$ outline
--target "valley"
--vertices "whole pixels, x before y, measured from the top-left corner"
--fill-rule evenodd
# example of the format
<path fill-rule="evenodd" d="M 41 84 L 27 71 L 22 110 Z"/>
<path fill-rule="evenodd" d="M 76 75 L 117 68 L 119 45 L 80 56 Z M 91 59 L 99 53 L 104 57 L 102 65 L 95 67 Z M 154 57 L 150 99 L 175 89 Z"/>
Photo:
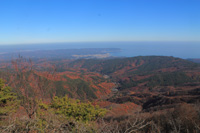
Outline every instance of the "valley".
<path fill-rule="evenodd" d="M 14 92 L 20 91 L 22 96 L 33 97 L 37 99 L 40 99 L 47 104 L 51 102 L 54 97 L 64 97 L 66 96 L 75 100 L 78 99 L 83 102 L 89 102 L 94 106 L 100 106 L 108 111 L 104 117 L 108 122 L 112 119 L 120 119 L 119 123 L 124 122 L 133 115 L 140 112 L 140 115 L 148 115 L 148 117 L 152 117 L 151 113 L 156 114 L 163 114 L 165 112 L 171 112 L 176 108 L 183 105 L 193 106 L 199 103 L 200 97 L 200 64 L 179 58 L 163 56 L 137 56 L 139 57 L 119 58 L 91 59 L 49 59 L 27 60 L 22 57 L 12 60 L 12 65 L 7 61 L 2 62 L 1 65 L 0 77 L 4 79 L 9 86 L 11 86 Z M 124 121 L 123 117 L 127 117 Z"/>

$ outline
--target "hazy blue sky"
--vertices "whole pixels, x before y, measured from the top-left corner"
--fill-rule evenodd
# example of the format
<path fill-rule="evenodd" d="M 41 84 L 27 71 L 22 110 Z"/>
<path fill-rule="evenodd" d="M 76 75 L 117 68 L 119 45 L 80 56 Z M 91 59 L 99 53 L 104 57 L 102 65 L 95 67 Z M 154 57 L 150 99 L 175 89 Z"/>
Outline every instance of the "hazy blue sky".
<path fill-rule="evenodd" d="M 55 42 L 66 42 L 99 41 L 200 41 L 200 0 L 0 0 L 0 44 L 34 43 Z"/>

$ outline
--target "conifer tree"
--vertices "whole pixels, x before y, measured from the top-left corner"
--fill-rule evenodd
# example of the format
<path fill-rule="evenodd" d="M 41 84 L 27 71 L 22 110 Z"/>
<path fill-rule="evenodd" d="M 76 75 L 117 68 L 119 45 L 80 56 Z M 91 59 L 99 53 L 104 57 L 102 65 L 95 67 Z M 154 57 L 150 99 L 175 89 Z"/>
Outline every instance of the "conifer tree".
<path fill-rule="evenodd" d="M 18 102 L 16 94 L 12 92 L 10 87 L 6 86 L 3 80 L 1 78 L 0 81 L 0 121 L 10 114 L 11 113 L 15 112 L 18 106 L 18 103 L 20 102 Z"/>

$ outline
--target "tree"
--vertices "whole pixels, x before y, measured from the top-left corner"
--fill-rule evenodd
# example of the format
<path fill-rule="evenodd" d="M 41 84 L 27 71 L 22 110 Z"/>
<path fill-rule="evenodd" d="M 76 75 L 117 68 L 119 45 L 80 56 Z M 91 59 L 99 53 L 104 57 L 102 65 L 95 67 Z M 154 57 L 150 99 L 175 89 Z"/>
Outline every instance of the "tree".
<path fill-rule="evenodd" d="M 36 114 L 35 114 L 38 107 L 38 101 L 41 100 L 43 101 L 48 93 L 45 93 L 50 89 L 48 88 L 52 85 L 52 81 L 51 80 L 53 80 L 54 76 L 56 70 L 54 66 L 48 67 L 37 67 L 41 69 L 40 72 L 36 71 L 36 66 L 35 68 L 34 64 L 31 59 L 26 59 L 21 56 L 20 55 L 17 59 L 13 60 L 12 61 L 12 65 L 13 69 L 11 69 L 9 73 L 10 75 L 10 80 L 9 82 L 11 85 L 19 95 L 21 98 L 21 106 L 23 106 L 26 111 L 29 118 L 36 117 Z"/>
<path fill-rule="evenodd" d="M 74 100 L 69 98 L 66 96 L 62 98 L 54 97 L 53 101 L 52 99 L 51 108 L 53 108 L 55 110 L 56 114 L 62 114 L 67 118 L 75 119 L 77 121 L 84 121 L 82 122 L 94 121 L 98 119 L 98 118 L 102 118 L 106 113 L 107 112 L 106 109 L 103 109 L 98 106 L 94 106 L 90 103 L 82 103 L 78 100 Z"/>
<path fill-rule="evenodd" d="M 16 94 L 12 92 L 10 87 L 6 86 L 3 80 L 1 78 L 0 81 L 0 121 L 6 119 L 4 118 L 10 114 L 10 113 L 15 112 L 18 106 L 18 103 L 20 102 L 18 102 Z"/>

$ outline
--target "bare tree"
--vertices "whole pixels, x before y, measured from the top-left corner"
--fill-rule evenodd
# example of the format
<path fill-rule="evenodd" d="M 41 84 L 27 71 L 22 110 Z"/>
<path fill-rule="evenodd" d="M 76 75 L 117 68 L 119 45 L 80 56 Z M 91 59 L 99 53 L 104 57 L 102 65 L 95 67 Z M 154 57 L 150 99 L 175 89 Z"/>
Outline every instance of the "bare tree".
<path fill-rule="evenodd" d="M 151 122 L 147 122 L 146 120 L 141 118 L 142 117 L 138 117 L 137 119 L 136 117 L 134 121 L 130 121 L 128 120 L 129 129 L 128 127 L 125 132 L 126 133 L 128 133 L 137 132 L 142 129 L 143 129 L 147 126 L 151 124 Z"/>
<path fill-rule="evenodd" d="M 21 105 L 23 106 L 27 113 L 30 119 L 31 118 L 34 116 L 36 116 L 36 111 L 38 107 L 38 101 L 40 100 L 44 100 L 46 93 L 49 89 L 49 88 L 52 84 L 52 81 L 50 80 L 53 80 L 54 76 L 56 70 L 54 66 L 53 66 L 46 68 L 42 68 L 42 67 L 39 69 L 43 69 L 42 72 L 39 72 L 35 70 L 34 64 L 32 60 L 30 59 L 26 59 L 21 56 L 20 55 L 17 59 L 13 60 L 12 61 L 12 65 L 13 69 L 10 70 L 10 81 L 9 81 L 11 85 L 15 90 L 17 93 L 21 95 Z"/>

